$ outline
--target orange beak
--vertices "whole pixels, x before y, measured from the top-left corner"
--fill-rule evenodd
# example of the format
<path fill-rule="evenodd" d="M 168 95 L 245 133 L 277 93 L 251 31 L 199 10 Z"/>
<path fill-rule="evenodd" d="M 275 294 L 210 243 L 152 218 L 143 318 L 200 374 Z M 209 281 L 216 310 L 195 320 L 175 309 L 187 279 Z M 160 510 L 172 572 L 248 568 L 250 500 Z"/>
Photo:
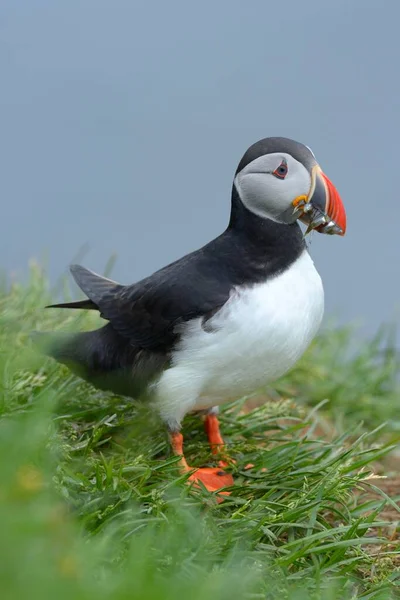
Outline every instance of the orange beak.
<path fill-rule="evenodd" d="M 312 183 L 310 191 L 307 197 L 303 196 L 295 199 L 293 202 L 296 210 L 300 211 L 299 219 L 308 225 L 306 235 L 310 230 L 315 230 L 321 233 L 334 235 L 335 234 L 343 236 L 346 231 L 346 213 L 340 196 L 336 188 L 327 176 L 322 171 L 318 165 L 312 169 Z"/>

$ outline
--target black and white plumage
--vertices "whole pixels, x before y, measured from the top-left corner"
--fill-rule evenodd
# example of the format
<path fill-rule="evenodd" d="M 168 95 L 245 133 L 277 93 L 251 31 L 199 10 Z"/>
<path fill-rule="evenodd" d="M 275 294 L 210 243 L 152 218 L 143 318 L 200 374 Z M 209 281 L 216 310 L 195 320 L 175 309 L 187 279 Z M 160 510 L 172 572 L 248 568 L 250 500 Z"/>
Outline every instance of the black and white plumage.
<path fill-rule="evenodd" d="M 336 189 L 322 172 L 310 148 L 286 138 L 266 138 L 251 146 L 240 161 L 233 183 L 230 220 L 227 229 L 213 241 L 133 285 L 125 286 L 104 278 L 78 265 L 71 266 L 72 275 L 89 300 L 52 306 L 98 310 L 108 324 L 96 331 L 68 335 L 65 339 L 55 338 L 49 352 L 96 386 L 135 397 L 144 393 L 172 431 L 178 431 L 184 415 L 191 410 L 207 409 L 252 392 L 279 377 L 293 366 L 315 336 L 323 316 L 324 296 L 321 280 L 308 253 L 298 219 L 321 232 L 343 234 L 346 226 L 344 209 Z"/>

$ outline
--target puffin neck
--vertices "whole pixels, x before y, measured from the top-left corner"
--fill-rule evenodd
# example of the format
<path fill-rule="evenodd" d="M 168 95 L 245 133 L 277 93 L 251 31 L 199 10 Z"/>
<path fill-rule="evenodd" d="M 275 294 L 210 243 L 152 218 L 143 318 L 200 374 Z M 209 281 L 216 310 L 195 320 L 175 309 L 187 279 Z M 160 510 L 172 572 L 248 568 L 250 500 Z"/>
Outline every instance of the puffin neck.
<path fill-rule="evenodd" d="M 233 231 L 238 234 L 243 238 L 247 238 L 248 241 L 255 249 L 269 251 L 273 249 L 279 255 L 279 252 L 292 255 L 293 259 L 297 258 L 306 247 L 302 232 L 297 222 L 290 224 L 285 224 L 276 222 L 270 219 L 260 217 L 249 210 L 242 203 L 235 185 L 233 183 L 232 193 L 231 212 L 228 230 Z"/>

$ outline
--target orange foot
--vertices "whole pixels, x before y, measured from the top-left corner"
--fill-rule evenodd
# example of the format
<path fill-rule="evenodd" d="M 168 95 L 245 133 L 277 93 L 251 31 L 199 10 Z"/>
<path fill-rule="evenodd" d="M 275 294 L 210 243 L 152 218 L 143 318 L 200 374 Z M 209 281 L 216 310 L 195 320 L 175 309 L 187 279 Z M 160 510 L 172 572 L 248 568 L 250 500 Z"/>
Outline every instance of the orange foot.
<path fill-rule="evenodd" d="M 200 468 L 195 470 L 188 479 L 189 482 L 193 482 L 198 487 L 198 482 L 201 482 L 206 489 L 211 492 L 215 492 L 224 487 L 233 485 L 234 481 L 232 476 L 223 470 L 228 464 L 220 460 L 219 467 L 209 468 Z M 178 432 L 171 433 L 171 442 L 174 453 L 181 456 L 180 467 L 182 472 L 186 473 L 193 470 L 187 463 L 183 453 L 183 438 L 182 434 Z M 224 499 L 219 496 L 225 496 L 230 495 L 230 491 L 222 491 L 218 493 L 218 503 Z"/>
<path fill-rule="evenodd" d="M 189 477 L 189 481 L 193 481 L 196 483 L 200 481 L 208 491 L 215 492 L 221 488 L 231 486 L 235 483 L 231 474 L 227 473 L 219 467 L 215 468 L 199 468 Z M 228 496 L 232 492 L 226 491 L 221 491 L 218 495 Z M 218 501 L 222 501 L 224 499 L 219 497 Z"/>

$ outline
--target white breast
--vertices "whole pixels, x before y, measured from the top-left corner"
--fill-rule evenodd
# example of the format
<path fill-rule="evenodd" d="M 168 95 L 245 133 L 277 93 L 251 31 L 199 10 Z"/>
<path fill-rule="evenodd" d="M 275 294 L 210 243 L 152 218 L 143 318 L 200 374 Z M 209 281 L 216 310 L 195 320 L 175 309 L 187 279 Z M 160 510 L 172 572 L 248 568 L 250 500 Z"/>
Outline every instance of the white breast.
<path fill-rule="evenodd" d="M 163 416 L 168 419 L 178 421 L 190 410 L 210 407 L 251 393 L 282 375 L 292 367 L 304 352 L 314 337 L 321 323 L 324 307 L 324 294 L 321 279 L 308 252 L 304 251 L 294 264 L 285 272 L 265 282 L 249 287 L 237 289 L 221 310 L 209 321 L 212 331 L 208 332 L 201 327 L 201 319 L 193 320 L 186 325 L 179 349 L 174 354 L 171 368 L 164 372 L 157 386 L 157 394 Z"/>

